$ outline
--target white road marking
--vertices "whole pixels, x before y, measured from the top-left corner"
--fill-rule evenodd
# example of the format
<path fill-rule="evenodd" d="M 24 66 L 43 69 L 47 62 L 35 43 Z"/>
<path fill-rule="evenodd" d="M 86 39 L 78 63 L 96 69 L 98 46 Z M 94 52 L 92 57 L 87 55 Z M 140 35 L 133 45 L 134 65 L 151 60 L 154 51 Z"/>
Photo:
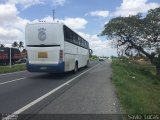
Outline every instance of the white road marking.
<path fill-rule="evenodd" d="M 26 69 L 25 71 L 13 72 L 12 73 L 0 74 L 0 76 L 8 75 L 11 74 L 15 74 L 23 72 L 26 72 Z"/>
<path fill-rule="evenodd" d="M 15 116 L 13 115 L 17 115 L 23 112 L 34 105 L 41 101 L 50 95 L 54 93 L 58 90 L 72 82 L 72 81 L 76 79 L 82 75 L 86 73 L 92 69 L 99 65 L 98 63 L 97 65 L 96 65 L 89 69 L 85 71 L 73 78 L 66 82 L 54 89 L 42 96 L 35 100 L 23 107 L 16 111 L 10 115 L 2 119 L 3 120 L 7 120 L 13 117 Z"/>
<path fill-rule="evenodd" d="M 2 85 L 13 82 L 21 80 L 26 78 L 27 77 L 22 77 L 24 78 L 21 78 L 9 81 L 0 83 L 0 85 Z"/>

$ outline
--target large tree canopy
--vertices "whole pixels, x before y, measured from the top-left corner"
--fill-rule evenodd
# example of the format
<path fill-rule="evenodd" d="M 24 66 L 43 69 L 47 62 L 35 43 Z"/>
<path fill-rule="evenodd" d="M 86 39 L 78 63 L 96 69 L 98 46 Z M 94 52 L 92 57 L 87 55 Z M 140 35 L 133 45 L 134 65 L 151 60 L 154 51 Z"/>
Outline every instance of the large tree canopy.
<path fill-rule="evenodd" d="M 146 16 L 144 17 L 140 16 L 142 15 L 140 14 L 134 16 L 124 17 L 117 17 L 112 19 L 105 25 L 105 29 L 103 30 L 101 35 L 105 35 L 108 38 L 114 41 L 113 43 L 114 43 L 117 48 L 117 49 L 121 49 L 126 55 L 133 55 L 133 50 L 135 54 L 136 53 L 141 53 L 147 56 L 150 60 L 153 63 L 157 66 L 159 64 L 158 61 L 158 56 L 160 56 L 160 8 L 157 8 L 153 10 L 149 10 Z"/>

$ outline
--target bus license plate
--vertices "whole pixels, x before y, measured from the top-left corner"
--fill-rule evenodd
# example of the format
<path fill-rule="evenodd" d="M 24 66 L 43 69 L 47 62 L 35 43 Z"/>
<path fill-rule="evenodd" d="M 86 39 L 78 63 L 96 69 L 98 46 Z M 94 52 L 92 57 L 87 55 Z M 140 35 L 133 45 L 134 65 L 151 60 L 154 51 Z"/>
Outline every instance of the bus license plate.
<path fill-rule="evenodd" d="M 41 70 L 46 70 L 48 68 L 46 67 L 40 67 Z"/>
<path fill-rule="evenodd" d="M 38 58 L 48 58 L 48 53 L 46 52 L 38 52 Z"/>

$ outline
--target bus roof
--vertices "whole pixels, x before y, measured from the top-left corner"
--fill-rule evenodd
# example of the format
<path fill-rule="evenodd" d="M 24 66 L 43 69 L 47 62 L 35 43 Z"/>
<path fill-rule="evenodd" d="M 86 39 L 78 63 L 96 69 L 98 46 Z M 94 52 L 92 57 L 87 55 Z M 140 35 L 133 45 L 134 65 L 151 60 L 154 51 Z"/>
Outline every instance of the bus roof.
<path fill-rule="evenodd" d="M 42 21 L 38 22 L 34 22 L 26 23 L 30 25 L 37 24 L 54 24 L 65 25 L 63 23 L 57 22 L 49 22 Z"/>

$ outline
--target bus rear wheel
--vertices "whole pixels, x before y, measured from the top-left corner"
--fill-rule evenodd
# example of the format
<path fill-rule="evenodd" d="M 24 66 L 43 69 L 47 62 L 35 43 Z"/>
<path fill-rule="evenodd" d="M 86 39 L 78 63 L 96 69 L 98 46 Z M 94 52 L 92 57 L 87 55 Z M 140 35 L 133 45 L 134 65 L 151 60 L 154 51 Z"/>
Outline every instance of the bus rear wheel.
<path fill-rule="evenodd" d="M 85 64 L 85 68 L 88 68 L 89 66 L 89 61 L 88 59 L 86 66 Z"/>
<path fill-rule="evenodd" d="M 78 62 L 76 62 L 75 65 L 75 67 L 73 71 L 75 74 L 78 70 Z"/>

